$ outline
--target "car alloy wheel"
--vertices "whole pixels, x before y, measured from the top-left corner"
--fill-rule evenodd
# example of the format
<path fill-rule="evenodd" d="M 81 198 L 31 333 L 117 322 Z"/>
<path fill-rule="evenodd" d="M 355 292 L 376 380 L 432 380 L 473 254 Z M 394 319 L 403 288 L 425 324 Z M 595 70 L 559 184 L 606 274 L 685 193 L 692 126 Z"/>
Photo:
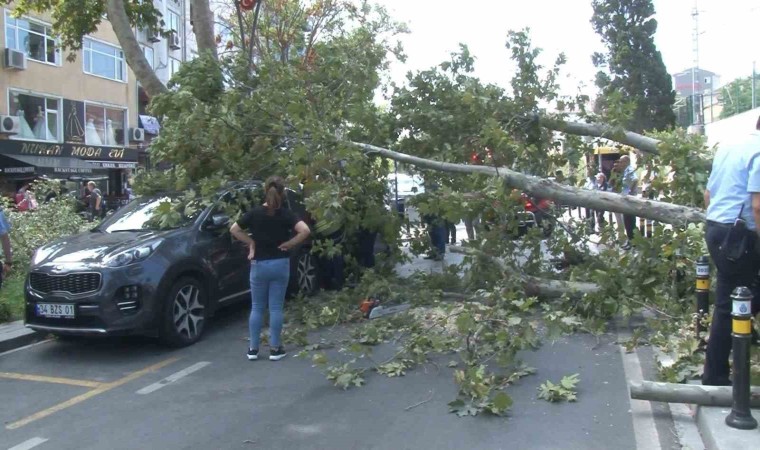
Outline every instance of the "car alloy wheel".
<path fill-rule="evenodd" d="M 177 334 L 187 341 L 195 341 L 203 331 L 205 312 L 205 308 L 199 299 L 201 293 L 199 288 L 195 285 L 189 284 L 178 290 L 172 305 L 172 314 L 174 327 Z"/>
<path fill-rule="evenodd" d="M 297 279 L 299 292 L 306 294 L 311 294 L 315 292 L 317 288 L 317 272 L 313 257 L 310 253 L 306 252 L 299 256 L 297 264 Z"/>

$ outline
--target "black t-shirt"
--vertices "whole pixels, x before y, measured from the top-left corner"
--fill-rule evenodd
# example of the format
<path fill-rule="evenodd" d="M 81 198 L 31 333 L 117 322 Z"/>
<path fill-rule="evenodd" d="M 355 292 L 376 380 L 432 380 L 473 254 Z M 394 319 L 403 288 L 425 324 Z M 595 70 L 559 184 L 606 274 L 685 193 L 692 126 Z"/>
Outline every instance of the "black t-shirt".
<path fill-rule="evenodd" d="M 255 260 L 267 260 L 285 258 L 289 257 L 288 252 L 281 251 L 278 247 L 283 243 L 289 240 L 293 234 L 294 228 L 299 220 L 291 210 L 281 208 L 274 211 L 274 215 L 267 215 L 267 207 L 259 206 L 247 213 L 237 222 L 238 226 L 251 232 L 252 237 L 255 243 Z"/>

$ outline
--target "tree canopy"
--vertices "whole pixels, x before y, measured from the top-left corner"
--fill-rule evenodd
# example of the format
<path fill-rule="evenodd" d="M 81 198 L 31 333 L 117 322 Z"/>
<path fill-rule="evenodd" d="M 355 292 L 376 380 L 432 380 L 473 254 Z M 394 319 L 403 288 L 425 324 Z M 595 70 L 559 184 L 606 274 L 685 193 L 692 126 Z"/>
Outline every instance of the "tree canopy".
<path fill-rule="evenodd" d="M 597 74 L 596 83 L 600 90 L 597 108 L 633 131 L 670 129 L 676 124 L 673 109 L 675 94 L 672 85 L 672 80 L 654 43 L 654 35 L 658 29 L 652 0 L 592 0 L 593 10 L 592 25 L 606 47 L 606 53 L 595 53 L 592 59 L 595 66 L 601 69 Z"/>

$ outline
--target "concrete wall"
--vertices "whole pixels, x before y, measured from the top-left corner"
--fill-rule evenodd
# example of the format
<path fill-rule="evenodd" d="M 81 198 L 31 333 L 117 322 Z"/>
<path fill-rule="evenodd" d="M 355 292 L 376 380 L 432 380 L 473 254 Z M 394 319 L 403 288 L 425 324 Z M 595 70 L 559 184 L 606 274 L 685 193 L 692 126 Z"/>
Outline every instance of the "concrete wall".
<path fill-rule="evenodd" d="M 61 67 L 28 59 L 27 70 L 11 70 L 0 68 L 0 114 L 8 114 L 8 88 L 27 90 L 33 93 L 57 96 L 73 100 L 97 102 L 127 108 L 129 127 L 137 127 L 137 86 L 136 79 L 131 69 L 127 68 L 126 82 L 113 81 L 84 73 L 82 53 L 77 51 L 77 59 L 73 63 L 66 60 L 69 52 L 61 52 Z M 109 22 L 104 20 L 99 29 L 91 36 L 95 39 L 119 46 Z M 5 9 L 0 7 L 0 50 L 5 48 Z M 51 24 L 51 18 L 46 15 L 30 15 L 29 17 Z"/>
<path fill-rule="evenodd" d="M 733 137 L 748 133 L 755 129 L 757 121 L 760 116 L 760 107 L 756 109 L 744 112 L 728 118 L 705 125 L 705 133 L 709 147 Z"/>

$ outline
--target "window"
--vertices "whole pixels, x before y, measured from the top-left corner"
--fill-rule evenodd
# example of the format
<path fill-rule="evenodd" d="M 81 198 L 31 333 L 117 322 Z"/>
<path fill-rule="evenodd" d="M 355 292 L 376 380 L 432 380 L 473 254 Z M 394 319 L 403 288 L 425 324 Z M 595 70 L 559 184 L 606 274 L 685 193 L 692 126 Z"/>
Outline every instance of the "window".
<path fill-rule="evenodd" d="M 168 66 L 170 74 L 170 77 L 174 76 L 175 73 L 179 70 L 181 63 L 182 62 L 178 59 L 170 57 Z"/>
<path fill-rule="evenodd" d="M 125 145 L 126 115 L 125 109 L 102 106 L 96 104 L 86 103 L 85 108 L 85 116 L 86 120 L 85 133 L 85 142 L 87 145 L 104 146 L 121 146 Z"/>
<path fill-rule="evenodd" d="M 18 134 L 11 137 L 16 139 L 50 141 L 53 142 L 59 142 L 61 137 L 59 119 L 59 115 L 61 104 L 60 99 L 9 91 L 9 113 L 18 117 L 20 121 L 21 128 Z"/>
<path fill-rule="evenodd" d="M 124 54 L 119 48 L 87 38 L 85 38 L 83 47 L 84 51 L 84 56 L 83 60 L 85 73 L 119 81 L 126 81 L 126 64 Z"/>
<path fill-rule="evenodd" d="M 180 22 L 180 18 L 179 14 L 169 9 L 167 12 L 168 21 L 167 25 L 169 31 L 175 31 L 178 35 L 181 34 Z"/>
<path fill-rule="evenodd" d="M 154 68 L 154 60 L 155 62 L 154 54 L 154 50 L 152 46 L 147 46 L 143 45 L 142 48 L 144 55 L 146 58 L 149 64 L 152 69 Z"/>
<path fill-rule="evenodd" d="M 50 64 L 61 65 L 60 53 L 56 48 L 56 40 L 52 31 L 52 27 L 30 19 L 16 19 L 11 16 L 10 12 L 5 10 L 5 25 L 6 47 L 14 49 L 26 53 L 29 59 Z"/>

